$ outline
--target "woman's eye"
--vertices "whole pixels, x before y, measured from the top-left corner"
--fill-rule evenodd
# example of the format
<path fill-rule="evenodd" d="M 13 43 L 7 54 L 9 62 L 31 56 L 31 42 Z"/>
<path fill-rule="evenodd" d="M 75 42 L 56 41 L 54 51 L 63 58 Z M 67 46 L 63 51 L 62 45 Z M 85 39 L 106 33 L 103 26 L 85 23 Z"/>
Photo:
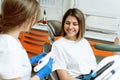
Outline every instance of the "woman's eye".
<path fill-rule="evenodd" d="M 76 26 L 79 24 L 75 23 L 72 25 Z"/>
<path fill-rule="evenodd" d="M 69 25 L 71 24 L 67 22 L 65 24 Z"/>

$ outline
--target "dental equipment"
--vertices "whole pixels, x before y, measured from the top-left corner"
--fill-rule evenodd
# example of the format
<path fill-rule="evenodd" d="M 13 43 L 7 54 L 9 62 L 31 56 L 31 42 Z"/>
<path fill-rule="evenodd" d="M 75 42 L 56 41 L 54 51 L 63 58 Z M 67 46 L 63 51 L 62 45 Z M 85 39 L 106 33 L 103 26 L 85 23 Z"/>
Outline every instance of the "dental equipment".
<path fill-rule="evenodd" d="M 113 65 L 114 61 L 112 61 L 108 63 L 96 72 L 92 73 L 92 75 L 90 76 L 92 76 L 91 80 L 93 80 L 100 75 L 107 69 L 111 66 Z"/>
<path fill-rule="evenodd" d="M 55 55 L 51 52 L 48 53 L 48 54 L 38 61 L 38 65 L 34 67 L 33 71 L 34 70 L 36 72 L 43 68 L 49 61 L 50 58 L 53 58 L 53 61 L 52 72 L 56 70 L 57 69 L 59 69 L 59 67 L 55 61 Z"/>
<path fill-rule="evenodd" d="M 92 72 L 92 71 L 88 74 L 78 76 L 77 78 L 81 79 L 82 80 L 93 80 L 100 75 L 107 69 L 111 66 L 113 65 L 114 61 L 112 61 L 108 63 L 101 68 L 96 72 Z M 112 70 L 112 72 L 113 72 L 113 71 Z"/>
<path fill-rule="evenodd" d="M 110 71 L 110 72 L 105 75 L 105 78 L 104 76 L 102 80 L 109 80 L 112 75 L 114 75 L 119 68 L 116 68 Z"/>
<path fill-rule="evenodd" d="M 42 58 L 38 61 L 38 65 L 34 67 L 34 71 L 36 72 L 40 70 L 42 68 L 49 62 L 49 59 L 50 57 L 53 58 L 55 57 L 50 53 L 47 54 L 47 55 Z M 53 60 L 53 62 L 54 62 L 54 61 Z"/>

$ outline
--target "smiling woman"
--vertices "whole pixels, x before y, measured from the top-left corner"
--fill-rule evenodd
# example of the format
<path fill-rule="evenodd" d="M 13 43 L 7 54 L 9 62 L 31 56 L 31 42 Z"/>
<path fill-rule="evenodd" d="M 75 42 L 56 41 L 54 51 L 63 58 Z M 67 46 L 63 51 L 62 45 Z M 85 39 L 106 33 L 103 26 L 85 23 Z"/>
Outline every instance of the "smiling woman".
<path fill-rule="evenodd" d="M 64 26 L 64 29 L 67 35 L 66 34 L 66 38 L 73 40 L 76 40 L 76 36 L 75 36 L 79 31 L 79 27 L 78 22 L 75 17 L 71 16 L 68 16 L 66 19 Z"/>
<path fill-rule="evenodd" d="M 85 19 L 83 13 L 79 9 L 75 8 L 71 8 L 67 10 L 63 17 L 62 24 L 61 33 L 62 37 L 55 41 L 52 46 L 52 51 L 56 56 L 56 61 L 60 67 L 57 71 L 58 75 L 60 79 L 61 80 L 77 80 L 77 78 L 75 78 L 82 74 L 86 74 L 91 73 L 89 72 L 93 69 L 95 69 L 96 65 L 97 65 L 95 57 L 93 52 L 91 48 L 89 43 L 88 42 L 84 37 L 85 29 Z"/>

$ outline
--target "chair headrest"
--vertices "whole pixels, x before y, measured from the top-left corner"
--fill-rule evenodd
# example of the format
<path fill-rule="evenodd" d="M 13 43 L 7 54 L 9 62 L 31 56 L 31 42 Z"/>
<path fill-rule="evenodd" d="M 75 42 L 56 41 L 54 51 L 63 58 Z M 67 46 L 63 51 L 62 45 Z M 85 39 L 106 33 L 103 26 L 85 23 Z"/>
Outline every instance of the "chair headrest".
<path fill-rule="evenodd" d="M 50 28 L 53 33 L 54 36 L 60 36 L 61 34 L 61 22 L 60 21 L 52 20 L 48 20 L 47 23 L 48 27 Z"/>
<path fill-rule="evenodd" d="M 116 45 L 108 44 L 101 44 L 103 43 L 99 44 L 101 43 L 97 44 L 94 45 L 96 49 L 104 50 L 105 51 L 109 51 L 120 52 L 120 45 Z"/>

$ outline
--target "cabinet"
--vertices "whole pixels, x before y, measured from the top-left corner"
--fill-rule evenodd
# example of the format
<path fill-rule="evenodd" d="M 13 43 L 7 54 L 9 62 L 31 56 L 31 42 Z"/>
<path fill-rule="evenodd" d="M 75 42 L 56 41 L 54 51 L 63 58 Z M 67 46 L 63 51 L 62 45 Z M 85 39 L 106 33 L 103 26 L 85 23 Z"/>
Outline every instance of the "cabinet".
<path fill-rule="evenodd" d="M 50 43 L 48 38 L 49 36 L 49 35 L 48 31 L 38 29 L 32 28 L 31 29 L 29 32 L 21 32 L 19 38 L 19 39 L 23 46 L 26 50 L 28 54 L 29 57 L 34 56 L 41 53 L 43 50 L 43 45 L 46 43 Z"/>

